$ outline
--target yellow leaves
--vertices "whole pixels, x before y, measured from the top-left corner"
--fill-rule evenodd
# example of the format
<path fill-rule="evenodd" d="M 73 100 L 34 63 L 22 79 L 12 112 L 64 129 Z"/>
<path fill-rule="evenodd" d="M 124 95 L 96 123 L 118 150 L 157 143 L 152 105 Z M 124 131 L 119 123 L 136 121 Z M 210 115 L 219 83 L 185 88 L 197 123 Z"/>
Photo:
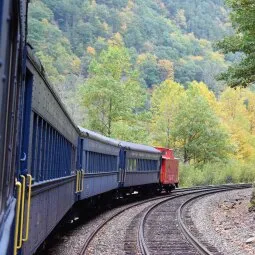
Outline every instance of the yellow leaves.
<path fill-rule="evenodd" d="M 118 32 L 114 34 L 111 39 L 108 40 L 108 44 L 112 46 L 123 46 L 124 44 L 122 36 L 119 32 Z"/>
<path fill-rule="evenodd" d="M 241 127 L 236 123 L 232 123 L 231 127 L 229 127 L 230 132 L 232 141 L 236 148 L 235 155 L 236 158 L 239 159 L 246 160 L 250 160 L 254 159 L 255 155 L 254 138 L 249 133 L 249 132 Z"/>
<path fill-rule="evenodd" d="M 133 9 L 135 5 L 133 1 L 132 0 L 128 0 L 128 2 L 126 8 L 128 10 L 129 10 Z"/>
<path fill-rule="evenodd" d="M 248 89 L 240 88 L 235 89 L 227 88 L 222 94 L 218 103 L 219 105 L 219 109 L 218 113 L 229 132 L 231 136 L 231 139 L 236 148 L 235 157 L 238 159 L 248 160 L 255 159 L 255 101 L 255 94 Z"/>
<path fill-rule="evenodd" d="M 159 64 L 160 68 L 164 70 L 167 74 L 166 76 L 168 80 L 169 79 L 174 80 L 174 72 L 173 63 L 171 61 L 164 59 L 158 61 L 158 66 Z"/>
<path fill-rule="evenodd" d="M 90 46 L 88 46 L 86 52 L 87 50 L 87 53 L 93 56 L 97 53 L 96 52 L 94 48 Z"/>
<path fill-rule="evenodd" d="M 81 61 L 78 57 L 75 57 L 72 62 L 72 68 L 75 73 L 78 73 L 80 71 Z"/>
<path fill-rule="evenodd" d="M 109 25 L 105 22 L 103 22 L 102 26 L 104 31 L 109 31 Z"/>
<path fill-rule="evenodd" d="M 205 83 L 194 81 L 189 84 L 189 96 L 194 97 L 199 96 L 204 100 L 206 100 L 209 106 L 216 116 L 220 119 L 219 126 L 229 134 L 229 138 L 228 142 L 230 147 L 228 156 L 239 160 L 250 161 L 255 160 L 255 93 L 248 89 L 240 88 L 234 89 L 228 88 L 221 94 L 220 98 L 216 98 L 213 92 L 209 90 Z M 181 108 L 181 102 L 187 102 L 188 94 L 181 85 L 170 80 L 167 80 L 153 89 L 151 101 L 151 108 L 152 118 L 150 128 L 151 140 L 152 144 L 156 144 L 162 146 L 173 146 L 172 133 L 171 133 L 176 126 L 175 121 Z M 157 63 L 167 68 L 171 68 L 171 62 L 169 62 L 162 60 Z M 146 54 L 139 55 L 139 61 L 144 61 L 146 58 Z M 193 110 L 188 107 L 189 111 L 187 114 L 191 114 Z M 197 111 L 203 111 L 203 109 L 194 109 Z"/>
<path fill-rule="evenodd" d="M 249 132 L 253 135 L 255 135 L 255 94 L 252 92 L 246 89 L 246 92 L 244 96 L 244 103 L 246 106 L 247 113 L 249 121 Z"/>
<path fill-rule="evenodd" d="M 201 46 L 205 48 L 209 46 L 208 45 L 211 43 L 209 41 L 204 39 L 200 39 L 199 41 Z"/>
<path fill-rule="evenodd" d="M 218 112 L 218 106 L 216 98 L 213 92 L 209 90 L 206 84 L 202 82 L 193 81 L 190 85 L 191 86 L 195 89 L 196 89 L 198 94 L 199 94 L 206 99 L 212 109 L 216 112 Z"/>
<path fill-rule="evenodd" d="M 218 52 L 211 52 L 210 55 L 211 60 L 220 62 L 224 62 L 224 55 Z"/>
<path fill-rule="evenodd" d="M 238 88 L 237 89 L 227 88 L 221 95 L 219 103 L 221 111 L 221 115 L 224 119 L 228 119 L 233 120 L 241 117 L 247 115 L 246 108 L 244 104 L 244 99 L 243 95 L 244 93 L 244 89 Z"/>
<path fill-rule="evenodd" d="M 183 87 L 179 84 L 171 80 L 167 80 L 154 89 L 152 96 L 151 104 L 152 118 L 151 127 L 152 143 L 156 145 L 165 146 L 170 146 L 170 131 L 172 127 L 173 119 L 175 115 L 178 110 L 180 101 L 182 100 L 185 95 L 185 91 Z"/>
<path fill-rule="evenodd" d="M 143 53 L 139 55 L 138 54 L 137 60 L 137 64 L 140 64 L 146 61 L 150 61 L 149 60 L 157 62 L 155 61 L 157 61 L 157 57 L 153 55 L 144 53 Z"/>
<path fill-rule="evenodd" d="M 45 25 L 48 25 L 49 23 L 49 21 L 47 19 L 43 18 L 41 22 Z"/>
<path fill-rule="evenodd" d="M 204 57 L 202 56 L 189 56 L 190 61 L 191 60 L 198 61 L 203 61 L 204 59 Z"/>

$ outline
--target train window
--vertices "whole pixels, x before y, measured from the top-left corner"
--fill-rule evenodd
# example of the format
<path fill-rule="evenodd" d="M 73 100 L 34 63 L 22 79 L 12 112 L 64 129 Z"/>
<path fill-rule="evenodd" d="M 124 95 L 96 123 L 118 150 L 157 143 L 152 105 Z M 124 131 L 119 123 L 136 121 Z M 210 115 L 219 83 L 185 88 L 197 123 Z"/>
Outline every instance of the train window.
<path fill-rule="evenodd" d="M 147 169 L 148 171 L 152 170 L 152 160 L 147 160 Z"/>
<path fill-rule="evenodd" d="M 110 172 L 115 171 L 117 170 L 117 166 L 118 160 L 117 156 L 111 155 L 101 154 L 103 153 L 91 152 L 85 151 L 82 156 L 87 158 L 81 162 L 87 162 L 86 167 L 88 173 L 93 173 Z M 85 165 L 86 164 L 83 164 L 83 168 Z"/>
<path fill-rule="evenodd" d="M 133 169 L 134 165 L 133 167 L 134 163 L 133 165 L 134 160 L 133 159 L 129 159 L 128 162 L 129 162 L 129 166 L 128 170 L 131 171 L 133 171 Z"/>
<path fill-rule="evenodd" d="M 144 160 L 144 171 L 148 171 L 149 169 L 149 160 Z"/>
<path fill-rule="evenodd" d="M 72 145 L 69 141 L 42 118 L 34 112 L 33 126 L 32 143 L 31 172 L 36 182 L 71 175 L 72 160 L 72 156 L 69 156 L 74 153 Z"/>
<path fill-rule="evenodd" d="M 133 166 L 134 164 L 134 159 L 129 159 L 128 162 L 129 162 L 129 166 L 128 170 L 131 171 L 135 170 L 133 168 L 135 167 Z"/>
<path fill-rule="evenodd" d="M 140 159 L 140 171 L 143 171 L 143 159 Z"/>

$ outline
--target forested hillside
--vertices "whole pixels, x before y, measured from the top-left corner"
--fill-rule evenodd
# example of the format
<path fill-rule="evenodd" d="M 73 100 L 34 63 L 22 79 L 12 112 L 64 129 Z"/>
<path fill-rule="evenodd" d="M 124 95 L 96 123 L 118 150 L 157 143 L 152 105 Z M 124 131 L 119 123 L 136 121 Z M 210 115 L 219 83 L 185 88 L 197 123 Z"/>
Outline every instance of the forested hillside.
<path fill-rule="evenodd" d="M 32 0 L 30 4 L 29 19 L 29 40 L 44 64 L 51 80 L 59 87 L 60 91 L 66 91 L 70 88 L 74 89 L 75 81 L 80 77 L 87 77 L 89 64 L 95 55 L 106 49 L 111 41 L 121 41 L 129 51 L 132 59 L 132 64 L 138 67 L 142 83 L 149 88 L 161 82 L 170 77 L 184 85 L 193 80 L 205 82 L 211 89 L 217 93 L 221 90 L 221 84 L 215 80 L 215 75 L 226 68 L 226 63 L 223 56 L 213 50 L 212 41 L 222 38 L 224 34 L 229 33 L 230 29 L 227 12 L 223 4 L 223 0 L 207 0 L 201 1 L 177 0 L 173 1 L 165 0 L 92 0 L 88 1 L 80 0 Z"/>
<path fill-rule="evenodd" d="M 233 90 L 225 85 L 245 87 L 254 83 L 254 25 L 247 17 L 254 17 L 255 13 L 254 3 L 244 0 L 240 0 L 237 5 L 235 0 L 228 0 L 231 16 L 223 0 L 91 0 L 31 0 L 29 8 L 29 41 L 43 64 L 51 81 L 58 90 L 76 121 L 80 125 L 114 138 L 151 145 L 175 148 L 175 154 L 185 162 L 181 172 L 187 185 L 216 183 L 230 181 L 252 181 L 254 177 L 255 145 L 255 93 L 250 88 Z M 227 84 L 216 80 L 216 76 L 222 72 L 221 77 Z M 216 50 L 215 45 L 221 48 L 222 52 Z M 232 65 L 235 59 L 239 61 Z"/>

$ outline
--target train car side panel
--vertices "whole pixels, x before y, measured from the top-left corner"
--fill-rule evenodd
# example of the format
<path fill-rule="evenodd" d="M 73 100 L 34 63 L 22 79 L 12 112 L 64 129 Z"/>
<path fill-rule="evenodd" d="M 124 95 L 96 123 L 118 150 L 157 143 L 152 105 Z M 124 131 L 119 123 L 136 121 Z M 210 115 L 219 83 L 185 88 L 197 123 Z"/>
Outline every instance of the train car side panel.
<path fill-rule="evenodd" d="M 31 205 L 30 230 L 28 242 L 24 243 L 23 250 L 24 254 L 33 254 L 40 245 L 46 238 L 56 225 L 64 216 L 66 214 L 73 204 L 74 198 L 73 192 L 75 188 L 75 184 L 74 177 L 68 177 L 54 182 L 54 181 L 39 185 L 34 185 L 33 187 Z"/>
<path fill-rule="evenodd" d="M 179 171 L 178 173 L 179 161 L 174 156 L 174 151 L 171 149 L 159 147 L 155 147 L 162 152 L 162 162 L 160 174 L 160 182 L 163 188 L 169 191 L 175 187 L 178 186 L 179 180 Z"/>
<path fill-rule="evenodd" d="M 78 130 L 66 111 L 63 105 L 44 75 L 43 69 L 37 59 L 33 57 L 32 53 L 28 50 L 27 72 L 31 74 L 27 82 L 32 83 L 32 95 L 30 95 L 32 105 L 30 111 L 30 123 L 25 124 L 30 127 L 29 135 L 25 136 L 29 145 L 28 153 L 26 158 L 28 171 L 33 177 L 31 206 L 29 230 L 30 231 L 28 241 L 23 243 L 22 250 L 24 254 L 33 254 L 40 245 L 64 216 L 71 208 L 75 201 L 75 177 Z"/>
<path fill-rule="evenodd" d="M 125 172 L 124 175 L 124 183 L 123 187 L 129 187 L 142 185 L 153 184 L 159 184 L 159 169 L 160 165 L 161 153 L 157 150 L 152 147 L 143 145 L 136 144 L 125 142 L 121 142 L 121 145 L 125 148 L 126 152 Z"/>
<path fill-rule="evenodd" d="M 175 184 L 179 182 L 178 177 L 178 167 L 179 163 L 178 160 L 174 159 L 169 159 L 165 161 L 165 165 L 166 165 L 165 169 L 164 178 L 162 179 L 162 183 L 165 184 Z"/>
<path fill-rule="evenodd" d="M 82 179 L 84 189 L 81 192 L 80 198 L 83 199 L 87 198 L 113 190 L 118 189 L 118 173 L 119 155 L 119 151 L 118 142 L 112 139 L 107 138 L 88 130 L 81 128 L 82 134 L 86 137 L 81 137 L 82 141 L 81 146 L 82 153 L 80 153 L 80 165 L 84 172 L 84 175 Z"/>

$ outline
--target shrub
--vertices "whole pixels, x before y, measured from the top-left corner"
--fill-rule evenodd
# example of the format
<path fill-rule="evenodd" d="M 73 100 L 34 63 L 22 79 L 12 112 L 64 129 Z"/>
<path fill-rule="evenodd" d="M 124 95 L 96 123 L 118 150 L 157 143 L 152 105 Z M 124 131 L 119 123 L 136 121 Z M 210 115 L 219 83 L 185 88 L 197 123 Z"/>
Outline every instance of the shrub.
<path fill-rule="evenodd" d="M 234 160 L 226 163 L 208 163 L 200 167 L 196 167 L 192 165 L 180 164 L 180 186 L 185 187 L 197 186 L 202 185 L 208 185 L 230 183 L 247 183 L 254 182 L 255 178 L 254 162 L 245 162 Z"/>

